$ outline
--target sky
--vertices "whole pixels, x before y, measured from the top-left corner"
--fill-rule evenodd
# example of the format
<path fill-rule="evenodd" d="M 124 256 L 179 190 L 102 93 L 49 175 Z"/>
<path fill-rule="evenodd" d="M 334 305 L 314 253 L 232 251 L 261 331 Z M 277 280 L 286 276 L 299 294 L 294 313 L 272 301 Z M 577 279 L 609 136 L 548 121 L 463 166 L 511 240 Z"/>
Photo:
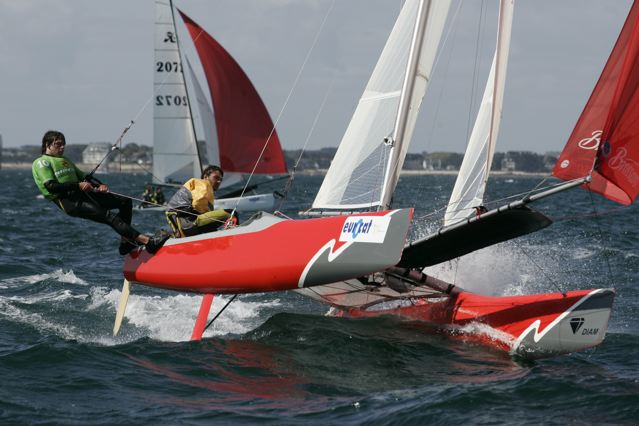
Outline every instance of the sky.
<path fill-rule="evenodd" d="M 64 132 L 68 143 L 114 142 L 131 120 L 136 121 L 123 142 L 152 145 L 153 47 L 154 0 L 0 0 L 0 132 L 5 147 L 40 144 L 43 133 L 51 128 Z M 231 53 L 254 83 L 277 126 L 283 149 L 337 147 L 401 7 L 401 0 L 174 0 L 174 4 L 209 32 Z M 631 6 L 631 0 L 516 0 L 502 123 L 497 151 L 520 150 L 538 152 L 561 151 L 599 76 Z M 448 24 L 428 92 L 424 100 L 410 152 L 437 151 L 464 152 L 494 53 L 498 0 L 453 0 Z M 187 57 L 196 56 L 177 17 Z"/>

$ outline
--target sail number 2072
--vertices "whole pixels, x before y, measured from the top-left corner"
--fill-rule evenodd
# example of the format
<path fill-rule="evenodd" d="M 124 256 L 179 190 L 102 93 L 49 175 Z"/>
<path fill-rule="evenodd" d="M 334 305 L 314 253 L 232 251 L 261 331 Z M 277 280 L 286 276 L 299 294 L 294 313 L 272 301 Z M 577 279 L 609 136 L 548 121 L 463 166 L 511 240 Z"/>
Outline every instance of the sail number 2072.
<path fill-rule="evenodd" d="M 188 103 L 186 95 L 157 95 L 154 103 L 158 106 L 188 106 Z"/>

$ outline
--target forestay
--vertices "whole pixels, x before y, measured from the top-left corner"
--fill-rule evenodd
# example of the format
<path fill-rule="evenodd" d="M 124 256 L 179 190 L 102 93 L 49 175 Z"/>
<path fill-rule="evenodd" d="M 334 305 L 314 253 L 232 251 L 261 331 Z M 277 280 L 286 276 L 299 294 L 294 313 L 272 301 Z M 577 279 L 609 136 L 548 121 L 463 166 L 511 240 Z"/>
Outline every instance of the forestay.
<path fill-rule="evenodd" d="M 321 187 L 312 205 L 313 209 L 370 209 L 381 206 L 384 192 L 393 193 L 397 177 L 389 175 L 401 169 L 412 135 L 420 105 L 427 88 L 436 54 L 448 12 L 450 1 L 429 1 L 407 0 L 403 7 L 358 105 Z M 421 46 L 418 52 L 413 81 L 406 81 L 408 59 L 411 45 Z M 402 123 L 397 123 L 402 94 L 409 101 Z M 416 18 L 422 9 L 424 13 L 422 18 L 423 28 L 416 28 Z M 397 124 L 404 126 L 400 141 L 396 139 Z M 413 40 L 414 34 L 422 34 L 422 40 Z M 394 164 L 390 164 L 391 157 L 395 159 Z M 400 150 L 393 155 L 398 146 Z"/>
<path fill-rule="evenodd" d="M 501 0 L 500 5 L 497 40 L 495 53 L 479 111 L 473 128 L 462 164 L 445 214 L 444 225 L 447 226 L 460 221 L 475 213 L 475 208 L 483 205 L 483 198 L 495 150 L 501 118 L 504 91 L 511 34 L 514 5 L 514 0 Z"/>
<path fill-rule="evenodd" d="M 181 183 L 194 176 L 199 176 L 201 172 L 201 167 L 199 159 L 180 55 L 172 8 L 169 1 L 155 0 L 155 36 L 154 49 L 155 54 L 154 75 L 154 130 L 153 153 L 153 175 L 155 183 Z"/>

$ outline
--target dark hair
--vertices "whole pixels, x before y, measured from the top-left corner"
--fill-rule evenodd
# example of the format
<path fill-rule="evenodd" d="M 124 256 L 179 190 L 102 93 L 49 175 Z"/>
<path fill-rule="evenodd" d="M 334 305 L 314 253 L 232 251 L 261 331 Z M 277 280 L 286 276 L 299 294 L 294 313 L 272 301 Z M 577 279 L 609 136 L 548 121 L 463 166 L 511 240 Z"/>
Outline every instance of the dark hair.
<path fill-rule="evenodd" d="M 46 151 L 47 146 L 53 144 L 56 140 L 60 140 L 66 144 L 66 142 L 64 134 L 58 131 L 52 130 L 48 130 L 44 135 L 42 141 L 41 152 L 43 155 Z"/>
<path fill-rule="evenodd" d="M 202 172 L 201 178 L 204 179 L 211 175 L 213 172 L 218 171 L 222 177 L 224 176 L 224 172 L 223 172 L 222 168 L 216 165 L 208 165 Z"/>

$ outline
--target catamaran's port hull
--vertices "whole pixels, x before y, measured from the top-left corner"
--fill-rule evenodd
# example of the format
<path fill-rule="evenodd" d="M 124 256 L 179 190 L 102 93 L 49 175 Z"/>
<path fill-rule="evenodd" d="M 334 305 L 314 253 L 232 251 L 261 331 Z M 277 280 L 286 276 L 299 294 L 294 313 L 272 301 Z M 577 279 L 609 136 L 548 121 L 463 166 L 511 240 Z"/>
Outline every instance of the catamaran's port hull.
<path fill-rule="evenodd" d="M 597 289 L 555 293 L 501 297 L 484 296 L 464 291 L 445 297 L 434 299 L 421 299 L 410 305 L 391 309 L 371 310 L 350 309 L 336 312 L 340 315 L 351 317 L 364 317 L 384 315 L 392 315 L 415 321 L 423 321 L 435 326 L 453 337 L 475 342 L 530 359 L 542 358 L 579 351 L 598 345 L 604 340 L 615 294 L 613 289 Z"/>
<path fill-rule="evenodd" d="M 169 239 L 154 256 L 143 250 L 133 252 L 125 258 L 124 275 L 128 281 L 170 290 L 209 294 L 222 294 L 279 291 L 314 286 L 365 275 L 394 265 L 400 258 L 412 216 L 412 208 L 389 211 L 301 220 L 284 219 L 264 213 L 235 228 L 178 239 Z"/>

